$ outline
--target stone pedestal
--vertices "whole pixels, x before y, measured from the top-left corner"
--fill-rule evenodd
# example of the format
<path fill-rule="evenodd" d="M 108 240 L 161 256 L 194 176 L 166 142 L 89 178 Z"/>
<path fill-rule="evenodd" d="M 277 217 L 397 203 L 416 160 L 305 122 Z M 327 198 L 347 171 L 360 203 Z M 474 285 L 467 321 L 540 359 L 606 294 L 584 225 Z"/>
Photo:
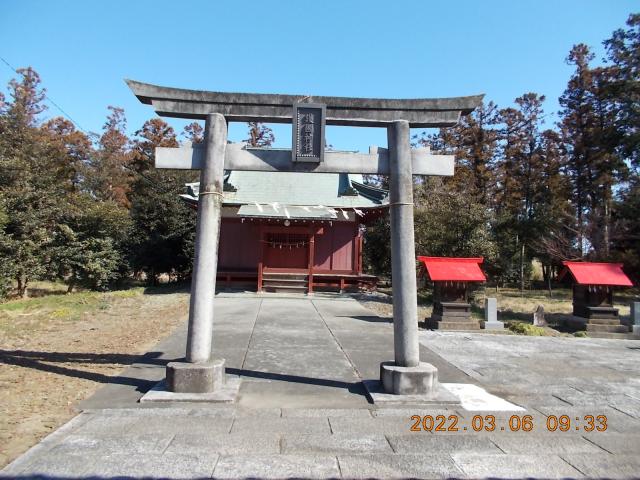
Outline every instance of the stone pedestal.
<path fill-rule="evenodd" d="M 504 330 L 504 323 L 497 320 L 497 298 L 485 298 L 485 324 L 484 326 L 485 330 Z"/>
<path fill-rule="evenodd" d="M 431 317 L 425 320 L 425 327 L 430 329 L 445 330 L 480 330 L 480 322 L 471 317 L 471 304 L 464 302 L 445 302 L 441 301 L 434 304 L 434 308 Z"/>
<path fill-rule="evenodd" d="M 631 308 L 630 323 L 632 326 L 632 331 L 633 335 L 640 335 L 640 302 L 632 302 L 630 306 Z"/>
<path fill-rule="evenodd" d="M 155 402 L 194 402 L 217 403 L 232 403 L 236 401 L 241 383 L 241 379 L 235 375 L 225 375 L 225 359 L 215 359 L 205 362 L 196 363 L 182 362 L 172 362 L 167 365 L 166 372 L 166 379 L 157 384 L 140 399 L 140 403 Z"/>
<path fill-rule="evenodd" d="M 166 372 L 166 383 L 168 391 L 176 393 L 211 393 L 222 388 L 225 382 L 225 359 L 216 359 L 200 363 L 172 362 L 167 365 Z"/>
<path fill-rule="evenodd" d="M 411 367 L 406 367 L 398 366 L 393 362 L 383 362 L 380 366 L 380 375 L 382 386 L 385 392 L 397 395 L 425 395 L 427 396 L 436 390 L 438 386 L 438 380 L 437 369 L 432 365 L 421 361 L 417 366 Z"/>

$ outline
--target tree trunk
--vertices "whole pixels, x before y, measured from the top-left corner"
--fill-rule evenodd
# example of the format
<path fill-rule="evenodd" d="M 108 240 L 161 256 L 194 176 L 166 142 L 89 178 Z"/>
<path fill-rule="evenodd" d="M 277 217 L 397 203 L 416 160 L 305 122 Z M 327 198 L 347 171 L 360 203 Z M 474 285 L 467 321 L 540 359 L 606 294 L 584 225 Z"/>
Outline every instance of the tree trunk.
<path fill-rule="evenodd" d="M 76 279 L 75 275 L 72 275 L 69 282 L 69 283 L 66 294 L 67 293 L 68 294 L 72 293 L 76 283 Z"/>
<path fill-rule="evenodd" d="M 605 259 L 609 259 L 610 249 L 610 231 L 611 219 L 610 196 L 610 187 L 606 185 L 607 190 L 605 194 L 604 208 L 603 243 L 603 253 Z"/>
<path fill-rule="evenodd" d="M 524 262 L 525 246 L 524 241 L 521 246 L 520 253 L 520 287 L 521 295 L 523 295 L 524 291 Z"/>
<path fill-rule="evenodd" d="M 27 294 L 27 291 L 28 279 L 25 273 L 19 273 L 16 279 L 17 281 L 17 292 L 19 297 L 22 298 L 26 298 Z"/>

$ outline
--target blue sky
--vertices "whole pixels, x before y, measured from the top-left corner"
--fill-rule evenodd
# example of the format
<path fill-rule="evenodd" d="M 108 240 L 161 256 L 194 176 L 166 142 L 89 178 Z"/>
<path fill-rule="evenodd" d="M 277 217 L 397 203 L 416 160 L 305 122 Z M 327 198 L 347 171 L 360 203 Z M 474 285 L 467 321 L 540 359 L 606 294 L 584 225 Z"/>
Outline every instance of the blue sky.
<path fill-rule="evenodd" d="M 548 123 L 553 123 L 558 101 L 572 69 L 563 62 L 572 44 L 583 42 L 594 48 L 598 59 L 603 57 L 602 41 L 623 24 L 631 12 L 640 11 L 640 1 L 545 0 L 531 1 L 344 1 L 173 1 L 51 1 L 0 0 L 0 56 L 15 67 L 32 66 L 39 72 L 50 97 L 87 131 L 100 131 L 110 104 L 125 108 L 131 134 L 153 115 L 152 109 L 139 103 L 123 82 L 124 77 L 167 86 L 223 91 L 404 98 L 458 96 L 485 93 L 487 99 L 506 107 L 522 93 L 533 91 L 547 96 Z M 383 129 L 328 127 L 327 142 L 339 149 L 365 150 L 370 145 L 386 145 L 386 135 Z M 290 125 L 276 125 L 277 146 L 290 146 Z M 236 141 L 246 138 L 246 125 L 232 124 L 229 138 Z M 0 62 L 0 84 L 4 86 L 16 74 Z M 171 119 L 167 120 L 180 131 L 185 122 Z M 47 115 L 60 114 L 52 106 Z"/>

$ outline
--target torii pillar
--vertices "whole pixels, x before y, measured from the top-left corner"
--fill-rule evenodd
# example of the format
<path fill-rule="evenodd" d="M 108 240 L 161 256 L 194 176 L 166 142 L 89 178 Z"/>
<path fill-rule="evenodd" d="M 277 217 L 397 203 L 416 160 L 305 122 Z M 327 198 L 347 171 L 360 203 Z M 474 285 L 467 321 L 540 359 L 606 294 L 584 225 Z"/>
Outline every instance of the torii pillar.
<path fill-rule="evenodd" d="M 215 289 L 216 281 L 219 237 L 223 197 L 224 165 L 227 137 L 227 126 L 225 118 L 219 112 L 206 116 L 204 143 L 205 147 L 204 165 L 201 172 L 195 243 L 195 251 L 189 313 L 186 353 L 186 362 L 172 362 L 167 365 L 167 388 L 170 392 L 181 393 L 211 393 L 221 388 L 225 382 L 225 359 L 211 357 L 213 334 Z"/>
<path fill-rule="evenodd" d="M 201 180 L 196 239 L 196 250 L 190 306 L 186 361 L 169 364 L 167 368 L 167 388 L 172 393 L 212 393 L 224 385 L 224 360 L 212 358 L 213 313 L 224 169 L 256 171 L 290 171 L 314 173 L 350 173 L 390 175 L 390 200 L 394 325 L 394 360 L 380 365 L 380 381 L 385 394 L 421 396 L 432 398 L 438 394 L 437 368 L 420 360 L 419 352 L 413 211 L 413 175 L 453 175 L 454 159 L 452 155 L 433 155 L 426 149 L 410 149 L 410 127 L 442 127 L 456 125 L 461 115 L 469 114 L 481 101 L 483 96 L 428 99 L 373 99 L 260 94 L 233 94 L 162 87 L 128 80 L 128 84 L 141 102 L 152 105 L 158 114 L 173 117 L 206 120 L 205 145 L 201 146 L 156 149 L 156 168 L 201 169 Z M 324 132 L 325 111 L 327 124 L 386 128 L 388 132 L 388 150 L 378 149 L 367 154 L 360 153 L 324 151 L 324 133 L 317 137 L 305 137 L 305 148 L 313 146 L 315 161 L 309 162 L 305 152 L 276 150 L 247 148 L 241 145 L 227 144 L 227 121 L 294 123 L 294 134 L 297 127 L 294 113 L 300 104 L 305 111 L 320 108 L 322 121 L 319 130 L 305 129 L 305 136 L 315 131 Z"/>
<path fill-rule="evenodd" d="M 400 395 L 429 395 L 437 386 L 437 369 L 431 364 L 420 362 L 419 347 L 415 258 L 413 196 L 413 174 L 412 170 L 409 121 L 400 120 L 392 123 L 388 128 L 388 142 L 390 165 L 390 208 L 394 344 L 395 362 L 383 362 L 380 367 L 380 381 L 385 392 Z"/>

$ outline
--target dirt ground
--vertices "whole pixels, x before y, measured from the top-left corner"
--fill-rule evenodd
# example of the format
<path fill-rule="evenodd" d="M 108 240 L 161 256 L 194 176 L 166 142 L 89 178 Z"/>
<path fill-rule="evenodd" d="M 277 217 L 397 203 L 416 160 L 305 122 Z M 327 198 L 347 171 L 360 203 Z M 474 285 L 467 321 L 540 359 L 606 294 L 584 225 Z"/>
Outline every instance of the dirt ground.
<path fill-rule="evenodd" d="M 107 293 L 88 293 L 47 295 L 43 297 L 0 304 L 0 469 L 76 414 L 73 406 L 91 394 L 161 339 L 170 334 L 186 317 L 188 309 L 188 293 L 164 288 L 151 292 L 138 289 Z"/>

